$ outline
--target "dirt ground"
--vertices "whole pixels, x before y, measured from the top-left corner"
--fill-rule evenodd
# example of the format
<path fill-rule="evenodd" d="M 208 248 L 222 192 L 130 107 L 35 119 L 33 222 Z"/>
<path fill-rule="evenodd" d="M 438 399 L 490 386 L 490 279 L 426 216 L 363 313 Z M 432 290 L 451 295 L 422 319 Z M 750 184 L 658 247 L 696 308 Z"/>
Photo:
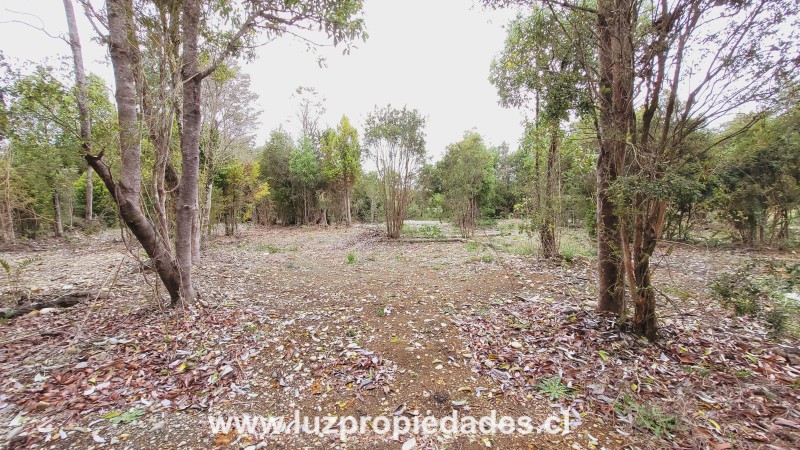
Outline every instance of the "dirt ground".
<path fill-rule="evenodd" d="M 529 253 L 528 237 L 506 222 L 492 230 L 479 231 L 473 242 L 390 242 L 371 227 L 249 229 L 232 238 L 216 237 L 203 254 L 196 278 L 208 307 L 190 306 L 174 310 L 163 308 L 154 275 L 130 254 L 119 232 L 21 246 L 0 255 L 15 267 L 28 264 L 1 292 L 24 291 L 32 295 L 59 294 L 79 290 L 100 293 L 76 306 L 28 314 L 0 325 L 0 439 L 7 448 L 209 448 L 474 449 L 761 448 L 797 448 L 800 444 L 800 359 L 795 341 L 773 341 L 759 323 L 724 312 L 709 296 L 706 285 L 716 274 L 730 271 L 746 257 L 744 253 L 676 245 L 658 257 L 656 279 L 662 293 L 660 342 L 653 344 L 634 338 L 610 318 L 595 313 L 591 244 L 578 234 L 569 261 L 544 261 Z M 535 428 L 552 416 L 570 416 L 570 433 L 454 434 L 439 431 L 415 434 L 349 434 L 277 433 L 213 432 L 208 417 L 242 415 L 284 417 L 336 416 L 406 418 L 489 415 L 493 409 L 497 416 L 530 417 Z"/>

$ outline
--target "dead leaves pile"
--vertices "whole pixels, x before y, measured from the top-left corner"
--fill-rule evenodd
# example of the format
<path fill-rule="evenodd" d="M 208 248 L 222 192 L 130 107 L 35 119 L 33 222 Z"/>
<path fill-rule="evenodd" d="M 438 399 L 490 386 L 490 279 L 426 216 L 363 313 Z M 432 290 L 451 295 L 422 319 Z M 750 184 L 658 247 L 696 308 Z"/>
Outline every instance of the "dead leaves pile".
<path fill-rule="evenodd" d="M 676 441 L 683 445 L 708 445 L 712 448 L 746 447 L 766 443 L 790 448 L 800 444 L 800 358 L 795 347 L 781 345 L 771 340 L 760 325 L 747 319 L 723 316 L 671 323 L 660 330 L 660 341 L 655 345 L 639 339 L 619 327 L 612 319 L 580 305 L 578 301 L 568 297 L 557 300 L 535 296 L 508 301 L 484 313 L 465 318 L 459 324 L 469 344 L 474 370 L 491 377 L 499 385 L 506 396 L 549 401 L 539 382 L 559 378 L 569 394 L 561 400 L 582 413 L 612 427 L 629 442 L 637 442 L 645 447 L 662 448 L 668 444 L 660 438 Z M 635 405 L 634 410 L 661 417 L 673 417 L 677 423 L 675 429 L 662 430 L 633 413 L 628 405 Z"/>

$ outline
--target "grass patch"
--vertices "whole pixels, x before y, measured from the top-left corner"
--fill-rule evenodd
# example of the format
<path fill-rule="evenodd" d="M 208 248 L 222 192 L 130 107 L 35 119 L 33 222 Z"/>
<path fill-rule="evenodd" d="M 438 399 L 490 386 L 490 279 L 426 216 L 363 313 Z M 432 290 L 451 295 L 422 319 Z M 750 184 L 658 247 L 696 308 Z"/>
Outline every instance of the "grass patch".
<path fill-rule="evenodd" d="M 354 264 L 357 262 L 357 258 L 355 253 L 351 251 L 346 255 L 346 263 L 350 265 Z"/>
<path fill-rule="evenodd" d="M 443 233 L 440 226 L 435 224 L 433 225 L 421 225 L 417 227 L 416 226 L 404 225 L 402 230 L 402 234 L 409 237 L 435 239 L 444 237 Z"/>
<path fill-rule="evenodd" d="M 475 242 L 467 242 L 466 245 L 467 252 L 474 252 L 478 250 L 481 246 L 481 245 Z"/>

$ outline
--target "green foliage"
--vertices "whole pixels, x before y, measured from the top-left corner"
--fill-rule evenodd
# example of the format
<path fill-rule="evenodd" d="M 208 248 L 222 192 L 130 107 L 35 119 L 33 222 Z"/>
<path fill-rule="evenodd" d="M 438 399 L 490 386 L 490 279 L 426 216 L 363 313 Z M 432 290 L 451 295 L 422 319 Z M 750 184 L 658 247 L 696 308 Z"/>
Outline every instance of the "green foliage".
<path fill-rule="evenodd" d="M 404 225 L 402 233 L 407 236 L 420 238 L 435 239 L 445 237 L 441 229 L 438 225 L 426 225 L 414 226 Z"/>
<path fill-rule="evenodd" d="M 436 166 L 436 170 L 439 174 L 445 207 L 461 230 L 462 236 L 466 237 L 473 234 L 477 223 L 481 202 L 490 198 L 496 181 L 495 174 L 496 154 L 489 151 L 486 147 L 481 136 L 474 131 L 465 133 L 464 138 L 459 142 L 449 145 L 443 158 Z"/>
<path fill-rule="evenodd" d="M 258 163 L 252 163 L 246 164 L 236 161 L 218 170 L 213 179 L 213 185 L 216 189 L 217 196 L 216 201 L 212 203 L 216 215 L 219 221 L 224 223 L 227 236 L 234 234 L 239 224 L 250 219 L 257 202 L 262 201 L 268 196 L 269 188 L 268 183 L 259 183 L 258 176 L 260 169 Z"/>
<path fill-rule="evenodd" d="M 291 137 L 286 131 L 279 129 L 272 131 L 268 140 L 262 151 L 259 159 L 260 179 L 266 181 L 270 187 L 269 199 L 271 204 L 272 221 L 288 224 L 295 222 L 295 191 L 292 181 L 292 174 L 290 170 L 290 158 L 295 149 L 294 143 Z"/>
<path fill-rule="evenodd" d="M 347 253 L 346 258 L 346 263 L 350 265 L 354 264 L 357 262 L 357 258 L 355 253 L 352 251 L 351 251 Z"/>
<path fill-rule="evenodd" d="M 787 332 L 795 334 L 800 331 L 800 296 L 797 291 L 800 286 L 800 263 L 794 262 L 766 261 L 751 261 L 732 273 L 723 273 L 714 280 L 709 287 L 722 305 L 733 310 L 736 315 L 752 316 L 763 320 L 772 335 L 778 337 Z"/>
<path fill-rule="evenodd" d="M 121 424 L 119 423 L 128 424 L 134 422 L 146 414 L 146 411 L 142 409 L 137 409 L 135 408 L 125 412 L 113 412 L 105 415 L 104 418 L 108 419 L 114 424 Z"/>
<path fill-rule="evenodd" d="M 562 379 L 559 375 L 554 377 L 540 381 L 534 386 L 539 392 L 546 395 L 551 401 L 558 400 L 567 397 L 572 394 L 572 389 L 567 384 L 563 383 Z"/>
<path fill-rule="evenodd" d="M 718 154 L 715 163 L 719 168 L 716 174 L 719 186 L 714 199 L 714 207 L 719 210 L 721 217 L 733 226 L 743 242 L 749 245 L 760 245 L 766 242 L 785 241 L 790 237 L 790 212 L 800 206 L 800 119 L 800 107 L 796 106 L 786 112 L 757 121 L 752 127 L 732 138 Z M 744 116 L 731 123 L 725 133 L 732 133 L 746 125 L 753 117 Z"/>
<path fill-rule="evenodd" d="M 678 430 L 677 418 L 673 416 L 665 414 L 655 406 L 638 402 L 627 393 L 624 397 L 615 403 L 615 411 L 619 414 L 625 416 L 633 416 L 635 425 L 649 431 L 659 437 L 665 437 Z"/>
<path fill-rule="evenodd" d="M 361 174 L 361 148 L 359 143 L 357 130 L 352 127 L 348 118 L 344 114 L 336 130 L 328 130 L 322 135 L 321 148 L 323 158 L 322 165 L 322 173 L 325 179 L 335 183 L 343 188 L 350 189 L 357 181 Z"/>

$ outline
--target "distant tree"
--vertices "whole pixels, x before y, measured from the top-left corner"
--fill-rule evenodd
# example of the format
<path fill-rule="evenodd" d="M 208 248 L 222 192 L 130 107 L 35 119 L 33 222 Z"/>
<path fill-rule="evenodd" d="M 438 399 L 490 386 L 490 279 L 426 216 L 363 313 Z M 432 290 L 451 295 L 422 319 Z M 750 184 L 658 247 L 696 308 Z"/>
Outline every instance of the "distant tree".
<path fill-rule="evenodd" d="M 291 156 L 296 149 L 292 136 L 287 132 L 281 129 L 272 131 L 268 140 L 262 151 L 259 161 L 261 179 L 269 183 L 270 189 L 271 213 L 274 221 L 286 224 L 298 222 L 294 201 L 295 195 L 290 166 Z"/>
<path fill-rule="evenodd" d="M 714 200 L 722 218 L 731 224 L 745 244 L 755 246 L 771 242 L 785 241 L 789 239 L 791 215 L 800 205 L 800 107 L 795 107 L 780 114 L 762 119 L 755 126 L 729 140 L 715 160 L 720 188 Z M 749 117 L 742 117 L 730 124 L 728 128 L 740 128 L 742 122 L 749 122 Z"/>
<path fill-rule="evenodd" d="M 250 76 L 243 72 L 235 60 L 229 60 L 203 81 L 202 111 L 203 119 L 200 143 L 201 170 L 204 179 L 201 221 L 202 236 L 209 234 L 212 196 L 212 190 L 217 172 L 238 161 L 252 161 L 254 157 L 253 143 L 260 113 L 254 106 L 259 96 L 250 90 Z"/>
<path fill-rule="evenodd" d="M 389 105 L 383 108 L 376 108 L 366 119 L 365 141 L 369 155 L 374 159 L 381 184 L 388 236 L 393 239 L 400 237 L 409 205 L 409 195 L 413 188 L 419 169 L 425 158 L 425 137 L 423 129 L 426 121 L 417 110 L 395 109 Z"/>
<path fill-rule="evenodd" d="M 302 224 L 306 225 L 310 223 L 311 219 L 311 211 L 316 191 L 316 187 L 320 176 L 320 168 L 313 142 L 310 137 L 305 137 L 302 141 L 299 148 L 291 152 L 289 158 L 289 171 L 295 192 L 299 192 L 301 196 L 302 201 L 301 205 L 302 209 L 298 217 L 302 218 Z"/>
<path fill-rule="evenodd" d="M 337 186 L 343 192 L 343 209 L 347 226 L 351 226 L 352 220 L 351 212 L 352 208 L 351 201 L 353 188 L 361 174 L 361 149 L 356 129 L 352 127 L 347 117 L 343 116 L 336 130 L 329 130 L 322 135 L 321 148 L 323 156 L 322 171 L 325 179 Z"/>
<path fill-rule="evenodd" d="M 437 165 L 441 175 L 442 189 L 446 206 L 464 237 L 471 236 L 474 232 L 479 214 L 479 201 L 490 198 L 495 182 L 495 159 L 493 153 L 487 149 L 480 135 L 475 131 L 465 133 L 464 138 L 459 142 L 449 145 L 443 158 Z"/>

